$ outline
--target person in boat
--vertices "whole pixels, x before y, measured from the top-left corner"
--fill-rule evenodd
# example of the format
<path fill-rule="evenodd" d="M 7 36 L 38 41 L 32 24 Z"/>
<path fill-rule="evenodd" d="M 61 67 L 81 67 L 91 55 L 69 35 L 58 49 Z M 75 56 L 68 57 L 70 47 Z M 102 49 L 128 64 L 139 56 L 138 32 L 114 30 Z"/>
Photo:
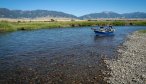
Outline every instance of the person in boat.
<path fill-rule="evenodd" d="M 112 25 L 109 25 L 108 31 L 111 32 L 115 31 L 114 30 Z"/>
<path fill-rule="evenodd" d="M 113 29 L 112 25 L 109 25 L 109 28 Z"/>
<path fill-rule="evenodd" d="M 104 32 L 105 32 L 105 28 L 102 26 L 100 26 L 99 31 Z"/>

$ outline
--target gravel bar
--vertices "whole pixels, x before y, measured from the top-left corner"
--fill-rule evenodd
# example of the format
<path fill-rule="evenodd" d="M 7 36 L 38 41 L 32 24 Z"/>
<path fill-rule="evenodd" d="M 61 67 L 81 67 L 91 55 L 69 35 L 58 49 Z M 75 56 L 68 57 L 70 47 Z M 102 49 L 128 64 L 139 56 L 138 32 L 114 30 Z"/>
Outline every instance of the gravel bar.
<path fill-rule="evenodd" d="M 117 59 L 109 60 L 105 60 L 106 63 L 109 69 L 111 70 L 110 73 L 111 76 L 110 77 L 106 77 L 105 80 L 109 80 L 107 82 L 110 84 L 146 84 L 146 34 L 137 32 L 132 33 L 134 34 L 129 35 L 127 39 L 122 45 L 122 46 L 119 47 L 118 51 L 119 55 Z"/>

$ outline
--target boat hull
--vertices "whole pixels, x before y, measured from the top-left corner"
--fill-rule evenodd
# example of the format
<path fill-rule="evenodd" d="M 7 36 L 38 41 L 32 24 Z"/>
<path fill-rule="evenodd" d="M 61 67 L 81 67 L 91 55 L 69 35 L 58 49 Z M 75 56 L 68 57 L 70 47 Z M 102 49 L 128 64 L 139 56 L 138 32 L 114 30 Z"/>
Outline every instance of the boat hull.
<path fill-rule="evenodd" d="M 114 34 L 114 32 L 106 32 L 94 31 L 97 36 L 113 36 Z"/>

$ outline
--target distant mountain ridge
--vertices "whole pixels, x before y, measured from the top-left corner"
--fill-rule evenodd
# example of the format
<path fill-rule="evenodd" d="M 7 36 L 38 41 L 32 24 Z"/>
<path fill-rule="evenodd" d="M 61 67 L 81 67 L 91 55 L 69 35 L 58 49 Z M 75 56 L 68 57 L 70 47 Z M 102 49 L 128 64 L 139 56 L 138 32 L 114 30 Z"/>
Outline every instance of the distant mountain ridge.
<path fill-rule="evenodd" d="M 54 11 L 42 10 L 34 10 L 30 11 L 16 10 L 10 10 L 6 8 L 0 8 L 0 18 L 37 18 L 44 17 L 59 18 L 70 18 L 74 19 L 72 18 L 77 19 L 90 19 L 105 18 L 146 18 L 146 13 L 142 12 L 138 12 L 128 13 L 121 14 L 110 11 L 107 11 L 99 13 L 94 13 L 88 14 L 78 17 L 74 15 L 65 13 L 63 12 Z"/>
<path fill-rule="evenodd" d="M 29 11 L 15 10 L 11 10 L 4 8 L 0 8 L 0 18 L 31 18 L 46 17 L 52 17 L 59 18 L 57 17 L 66 18 L 78 18 L 76 16 L 69 14 L 61 12 L 55 11 L 41 10 L 35 10 Z"/>
<path fill-rule="evenodd" d="M 93 13 L 85 15 L 80 17 L 80 19 L 91 19 L 104 18 L 146 18 L 146 13 L 142 12 L 138 12 L 128 13 L 121 14 L 113 12 L 103 12 L 99 13 Z"/>

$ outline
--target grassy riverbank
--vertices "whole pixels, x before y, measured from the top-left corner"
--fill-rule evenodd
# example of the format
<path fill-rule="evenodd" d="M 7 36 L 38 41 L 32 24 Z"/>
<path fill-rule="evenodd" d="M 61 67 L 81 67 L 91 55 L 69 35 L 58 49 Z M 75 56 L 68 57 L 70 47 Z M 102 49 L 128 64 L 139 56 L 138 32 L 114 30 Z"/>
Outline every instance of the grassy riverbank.
<path fill-rule="evenodd" d="M 110 25 L 118 26 L 131 25 L 142 26 L 146 26 L 146 21 L 76 21 L 60 22 L 19 22 L 21 21 L 16 22 L 0 21 L 0 32 L 16 31 L 19 30 L 32 30 L 36 29 L 49 28 L 58 28 L 73 27 L 77 27 L 90 26 L 105 25 L 112 24 Z"/>
<path fill-rule="evenodd" d="M 137 31 L 140 33 L 146 33 L 146 30 L 139 30 L 141 31 Z"/>

